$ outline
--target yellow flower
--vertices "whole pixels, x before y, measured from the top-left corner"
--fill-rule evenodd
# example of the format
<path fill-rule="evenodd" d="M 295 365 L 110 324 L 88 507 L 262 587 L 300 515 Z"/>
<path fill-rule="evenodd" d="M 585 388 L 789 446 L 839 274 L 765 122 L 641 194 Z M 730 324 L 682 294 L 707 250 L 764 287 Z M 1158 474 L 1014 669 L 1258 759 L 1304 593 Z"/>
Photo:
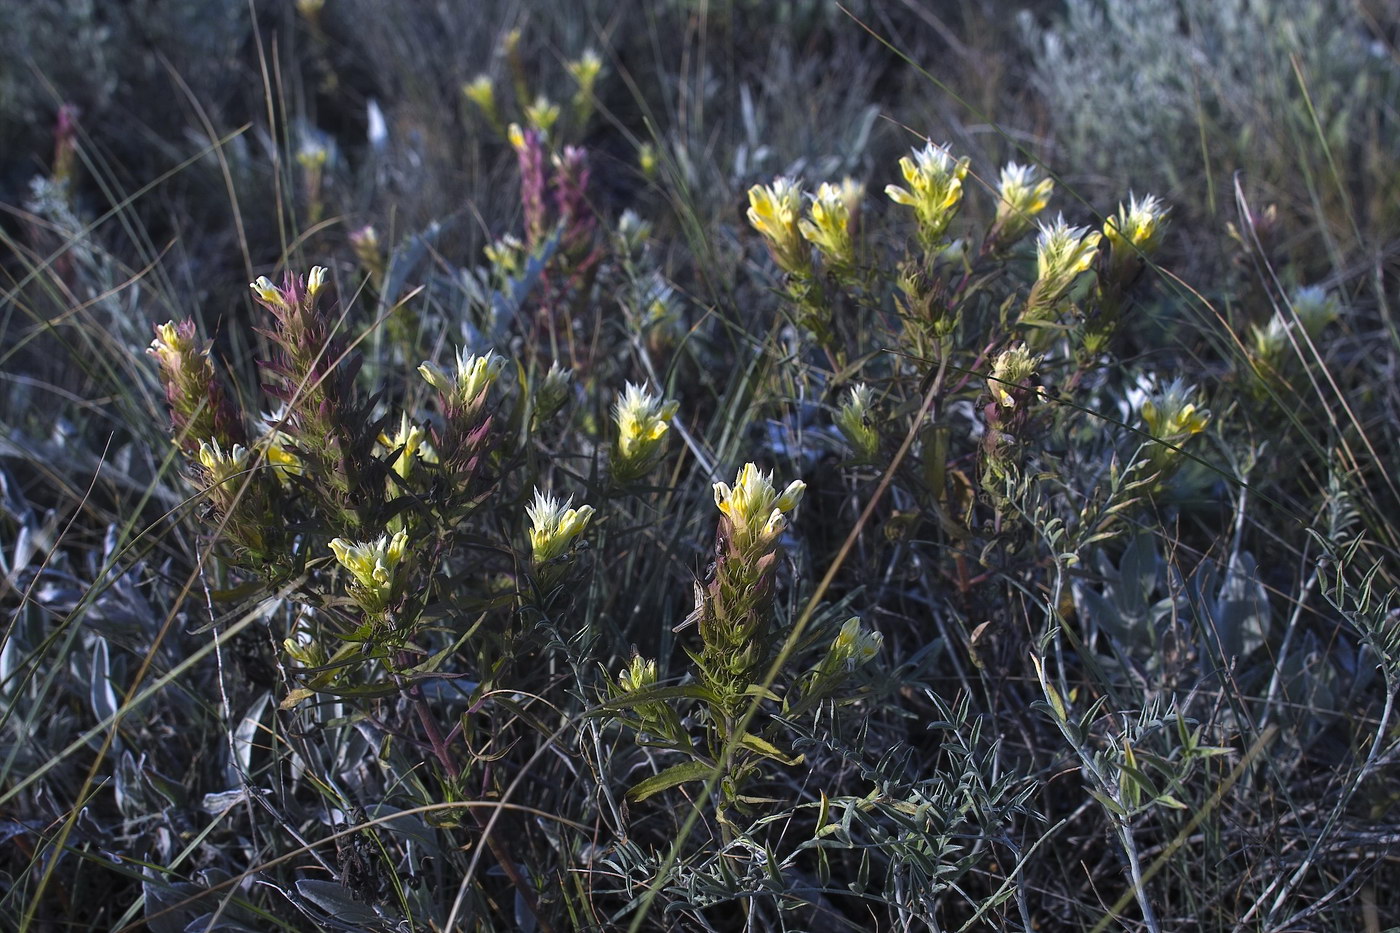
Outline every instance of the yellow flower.
<path fill-rule="evenodd" d="M 637 153 L 639 169 L 646 178 L 651 179 L 655 177 L 658 165 L 658 159 L 656 149 L 652 143 L 647 142 L 639 145 Z"/>
<path fill-rule="evenodd" d="M 828 183 L 820 185 L 810 207 L 810 219 L 799 220 L 799 228 L 803 237 L 814 244 L 829 261 L 838 266 L 851 266 L 854 262 L 853 225 L 864 191 L 864 186 L 848 177 L 839 186 Z"/>
<path fill-rule="evenodd" d="M 1018 344 L 1000 353 L 994 362 L 991 375 L 988 380 L 988 388 L 999 406 L 1011 409 L 1016 404 L 1012 392 L 1022 387 L 1034 374 L 1043 357 L 1032 356 L 1025 346 Z"/>
<path fill-rule="evenodd" d="M 524 133 L 518 123 L 511 123 L 507 130 L 507 138 L 514 149 L 518 152 L 522 152 L 525 148 L 525 140 Z"/>
<path fill-rule="evenodd" d="M 1250 332 L 1254 353 L 1257 358 L 1275 368 L 1279 367 L 1285 351 L 1290 345 L 1289 335 L 1290 325 L 1277 313 L 1273 313 L 1265 325 L 1253 325 Z"/>
<path fill-rule="evenodd" d="M 572 372 L 561 367 L 555 360 L 541 381 L 536 393 L 536 410 L 540 418 L 550 418 L 568 401 L 572 379 Z"/>
<path fill-rule="evenodd" d="M 460 406 L 468 406 L 481 399 L 505 368 L 507 360 L 490 350 L 478 356 L 461 347 L 456 356 L 454 373 L 449 373 L 430 361 L 424 361 L 418 369 L 421 376 L 451 403 Z"/>
<path fill-rule="evenodd" d="M 519 238 L 511 234 L 507 234 L 484 247 L 485 256 L 494 269 L 506 278 L 513 278 L 523 270 L 526 251 L 525 246 Z"/>
<path fill-rule="evenodd" d="M 241 445 L 234 445 L 229 452 L 223 451 L 217 439 L 201 440 L 198 456 L 200 462 L 207 472 L 208 486 L 218 486 L 246 471 L 249 458 L 249 451 Z"/>
<path fill-rule="evenodd" d="M 254 282 L 250 283 L 250 287 L 258 298 L 265 304 L 271 307 L 282 309 L 288 308 L 288 304 L 281 290 L 274 285 L 266 276 L 260 276 Z"/>
<path fill-rule="evenodd" d="M 1186 386 L 1180 379 L 1174 381 L 1163 390 L 1142 402 L 1140 412 L 1149 433 L 1155 438 L 1165 440 L 1182 440 L 1204 431 L 1212 417 L 1209 410 L 1199 408 L 1194 400 L 1195 388 Z"/>
<path fill-rule="evenodd" d="M 800 186 L 792 178 L 780 177 L 769 186 L 755 185 L 748 190 L 749 206 L 747 218 L 756 231 L 764 238 L 776 263 L 787 272 L 794 275 L 804 275 L 809 271 L 810 263 L 799 228 L 803 196 Z"/>
<path fill-rule="evenodd" d="M 613 416 L 618 429 L 617 453 L 619 461 L 627 467 L 646 467 L 659 452 L 659 444 L 678 408 L 676 401 L 663 401 L 659 395 L 652 394 L 647 387 L 629 383 L 613 407 Z"/>
<path fill-rule="evenodd" d="M 1035 168 L 1011 162 L 1003 168 L 1000 177 L 996 223 L 1000 226 L 1004 240 L 1013 240 L 1029 229 L 1032 219 L 1048 206 L 1049 198 L 1054 186 L 1053 180 L 1048 178 L 1035 182 Z"/>
<path fill-rule="evenodd" d="M 307 278 L 307 292 L 309 296 L 314 297 L 319 293 L 324 286 L 327 274 L 327 270 L 323 267 L 319 266 L 313 266 Z"/>
<path fill-rule="evenodd" d="M 273 469 L 279 481 L 285 484 L 292 475 L 303 476 L 304 470 L 302 459 L 294 452 L 295 442 L 291 435 L 279 427 L 286 419 L 286 407 L 274 412 L 263 413 L 263 419 L 267 426 L 261 440 L 266 461 Z"/>
<path fill-rule="evenodd" d="M 169 370 L 178 369 L 181 358 L 186 354 L 197 352 L 193 326 L 180 327 L 173 320 L 156 326 L 156 335 L 146 352 L 156 358 L 160 365 Z"/>
<path fill-rule="evenodd" d="M 524 107 L 524 114 L 528 125 L 540 131 L 543 135 L 547 135 L 557 120 L 560 114 L 560 107 L 543 95 L 538 95 L 534 102 Z"/>
<path fill-rule="evenodd" d="M 842 666 L 856 667 L 864 664 L 871 660 L 878 654 L 883 643 L 882 635 L 878 632 L 862 629 L 861 620 L 857 617 L 852 617 L 845 622 L 833 642 L 830 651 Z"/>
<path fill-rule="evenodd" d="M 926 248 L 932 247 L 944 233 L 957 211 L 963 196 L 963 181 L 968 170 L 969 161 L 967 157 L 954 160 L 947 147 L 934 145 L 930 142 L 922 149 L 913 151 L 913 157 L 902 157 L 899 164 L 908 188 L 889 184 L 884 191 L 894 202 L 914 209 L 919 226 L 920 236 Z"/>
<path fill-rule="evenodd" d="M 851 388 L 845 402 L 837 412 L 835 419 L 837 427 L 859 457 L 866 460 L 872 459 L 878 450 L 879 434 L 872 421 L 872 410 L 874 402 L 874 392 L 868 385 L 859 384 Z"/>
<path fill-rule="evenodd" d="M 284 445 L 273 441 L 268 447 L 266 453 L 267 462 L 273 467 L 280 481 L 285 482 L 290 475 L 303 475 L 303 467 L 301 459 Z"/>
<path fill-rule="evenodd" d="M 602 69 L 602 59 L 597 51 L 591 48 L 585 50 L 579 59 L 565 63 L 566 69 L 578 85 L 581 93 L 587 95 L 591 92 Z"/>
<path fill-rule="evenodd" d="M 462 91 L 465 97 L 477 106 L 488 119 L 494 120 L 497 115 L 493 83 L 488 75 L 481 74 L 462 86 Z"/>
<path fill-rule="evenodd" d="M 765 548 L 775 542 L 786 526 L 785 513 L 791 512 L 801 499 L 805 489 L 805 482 L 794 480 L 779 494 L 773 486 L 771 473 L 764 473 L 753 462 L 745 464 L 738 472 L 734 487 L 722 482 L 714 483 L 713 490 L 716 505 L 729 520 L 732 539 L 741 552 L 748 551 L 756 545 Z"/>
<path fill-rule="evenodd" d="M 390 466 L 399 477 L 407 479 L 411 473 L 414 465 L 420 459 L 430 463 L 436 461 L 437 455 L 427 438 L 427 433 L 424 428 L 413 423 L 407 413 L 402 413 L 397 431 L 392 435 L 382 431 L 377 439 L 385 454 L 395 456 Z"/>
<path fill-rule="evenodd" d="M 657 678 L 656 662 L 652 660 L 645 660 L 639 655 L 634 655 L 628 668 L 621 669 L 617 678 L 619 688 L 624 694 L 637 693 L 650 689 L 655 686 Z"/>
<path fill-rule="evenodd" d="M 529 534 L 535 565 L 545 564 L 557 558 L 566 552 L 574 539 L 585 530 L 594 511 L 591 506 L 584 505 L 576 509 L 569 508 L 572 499 L 563 501 L 545 495 L 536 488 L 533 503 L 525 509 L 532 526 Z"/>
<path fill-rule="evenodd" d="M 1120 204 L 1117 215 L 1106 219 L 1103 231 L 1113 249 L 1123 250 L 1125 254 L 1150 253 L 1159 245 L 1164 232 L 1168 210 L 1159 198 L 1149 195 L 1140 200 L 1131 195 L 1127 206 Z"/>
<path fill-rule="evenodd" d="M 353 542 L 343 538 L 335 538 L 328 545 L 341 565 L 354 576 L 359 592 L 355 594 L 364 608 L 370 611 L 382 611 L 391 597 L 398 573 L 407 553 L 408 539 L 405 532 L 399 531 L 391 537 L 385 535 L 372 542 L 365 543 Z"/>
<path fill-rule="evenodd" d="M 1040 226 L 1041 233 L 1037 245 L 1037 262 L 1038 278 L 1042 280 L 1071 280 L 1091 266 L 1101 237 L 1099 233 L 1090 231 L 1085 227 L 1070 227 L 1061 214 L 1053 224 Z"/>
<path fill-rule="evenodd" d="M 1293 310 L 1308 336 L 1315 338 L 1330 324 L 1336 321 L 1340 315 L 1340 305 L 1336 297 L 1328 293 L 1324 287 L 1314 285 L 1301 287 L 1295 290 L 1291 298 Z"/>
<path fill-rule="evenodd" d="M 1037 245 L 1037 268 L 1038 276 L 1028 304 L 1033 314 L 1054 306 L 1062 299 L 1076 278 L 1091 267 L 1096 257 L 1101 234 L 1086 227 L 1070 227 L 1061 214 L 1053 224 L 1041 224 Z"/>
<path fill-rule="evenodd" d="M 318 143 L 308 142 L 299 149 L 296 155 L 296 160 L 301 167 L 309 172 L 319 172 L 326 164 L 329 158 L 329 151 L 325 146 Z"/>

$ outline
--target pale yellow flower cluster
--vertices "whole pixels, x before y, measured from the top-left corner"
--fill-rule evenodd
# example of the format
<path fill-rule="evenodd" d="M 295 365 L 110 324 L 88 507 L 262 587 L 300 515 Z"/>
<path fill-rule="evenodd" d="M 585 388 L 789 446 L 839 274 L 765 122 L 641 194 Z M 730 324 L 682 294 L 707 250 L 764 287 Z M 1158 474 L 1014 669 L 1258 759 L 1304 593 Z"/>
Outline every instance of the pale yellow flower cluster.
<path fill-rule="evenodd" d="M 871 661 L 879 652 L 883 643 L 883 637 L 879 632 L 863 629 L 859 617 L 852 617 L 845 622 L 830 647 L 830 655 L 843 667 L 856 667 Z"/>
<path fill-rule="evenodd" d="M 463 348 L 458 351 L 455 361 L 455 371 L 449 373 L 430 361 L 424 361 L 418 368 L 420 375 L 452 404 L 460 406 L 468 406 L 479 400 L 495 381 L 506 366 L 506 359 L 489 350 L 482 354 L 474 354 Z"/>
<path fill-rule="evenodd" d="M 720 482 L 714 484 L 713 489 L 716 505 L 729 520 L 731 540 L 741 553 L 766 549 L 775 543 L 787 526 L 785 514 L 792 511 L 800 501 L 805 490 L 805 483 L 795 479 L 780 494 L 773 486 L 771 473 L 764 473 L 752 462 L 745 464 L 739 471 L 733 486 Z"/>
<path fill-rule="evenodd" d="M 201 440 L 198 455 L 199 461 L 207 472 L 208 483 L 210 487 L 219 486 L 248 470 L 250 454 L 246 448 L 240 445 L 235 445 L 227 452 L 223 450 L 216 439 Z"/>
<path fill-rule="evenodd" d="M 588 95 L 592 93 L 603 66 L 602 58 L 597 51 L 591 48 L 585 50 L 578 60 L 566 62 L 565 67 L 578 86 L 581 94 Z"/>
<path fill-rule="evenodd" d="M 847 177 L 838 185 L 824 183 L 820 185 L 809 210 L 810 217 L 799 220 L 799 229 L 803 237 L 817 247 L 827 261 L 838 267 L 849 267 L 855 263 L 854 226 L 859 207 L 864 195 L 864 185 Z"/>
<path fill-rule="evenodd" d="M 1179 380 L 1175 380 L 1165 389 L 1142 402 L 1140 412 L 1149 433 L 1155 438 L 1166 440 L 1181 440 L 1203 432 L 1210 421 L 1211 413 L 1196 404 L 1194 387 L 1188 387 Z"/>
<path fill-rule="evenodd" d="M 557 121 L 561 113 L 560 106 L 541 94 L 536 97 L 534 101 L 524 107 L 524 115 L 527 123 L 530 127 L 539 131 L 543 136 L 547 136 Z"/>
<path fill-rule="evenodd" d="M 1127 205 L 1120 205 L 1116 216 L 1111 216 L 1106 220 L 1103 231 L 1113 248 L 1150 254 L 1161 242 L 1168 210 L 1159 198 L 1149 195 L 1140 200 L 1132 195 Z"/>
<path fill-rule="evenodd" d="M 155 358 L 163 367 L 173 370 L 178 368 L 179 361 L 183 355 L 198 351 L 197 340 L 191 330 L 189 339 L 182 337 L 174 321 L 169 321 L 156 327 L 156 336 L 146 352 Z"/>
<path fill-rule="evenodd" d="M 415 464 L 420 461 L 431 463 L 439 462 L 437 454 L 428 438 L 427 431 L 422 427 L 412 422 L 407 413 L 403 413 L 396 431 L 392 434 L 382 431 L 377 439 L 384 455 L 394 455 L 391 467 L 400 478 L 407 479 L 410 475 Z"/>
<path fill-rule="evenodd" d="M 629 468 L 647 465 L 659 454 L 661 441 L 669 428 L 669 423 L 679 409 L 676 401 L 664 401 L 660 395 L 650 392 L 647 387 L 629 383 L 613 406 L 613 417 L 618 429 L 617 452 L 618 461 Z"/>
<path fill-rule="evenodd" d="M 1037 245 L 1037 279 L 1032 294 L 1038 307 L 1048 307 L 1060 301 L 1078 276 L 1092 267 L 1102 235 L 1085 227 L 1071 227 L 1061 214 L 1052 224 L 1041 224 Z"/>
<path fill-rule="evenodd" d="M 1001 352 L 994 361 L 992 372 L 988 380 L 988 388 L 996 401 L 1002 408 L 1012 408 L 1016 404 L 1012 392 L 1021 387 L 1034 375 L 1042 357 L 1033 355 L 1023 344 L 1018 344 Z"/>
<path fill-rule="evenodd" d="M 536 489 L 533 503 L 526 508 L 526 513 L 531 523 L 529 534 L 534 562 L 538 566 L 556 559 L 567 551 L 575 538 L 585 530 L 594 512 L 592 506 L 584 505 L 576 509 L 569 508 L 572 499 L 561 501 Z"/>
<path fill-rule="evenodd" d="M 998 203 L 995 221 L 1004 240 L 1013 240 L 1029 229 L 1033 219 L 1047 207 L 1054 184 L 1052 179 L 1047 178 L 1036 181 L 1034 167 L 1020 165 L 1012 161 L 1002 169 L 998 189 Z"/>
<path fill-rule="evenodd" d="M 969 158 L 954 159 L 947 147 L 934 145 L 931 141 L 922 149 L 914 151 L 912 157 L 902 157 L 899 164 L 907 187 L 888 185 L 885 193 L 896 203 L 909 207 L 914 211 L 919 225 L 920 237 L 927 248 L 935 244 L 944 234 L 959 208 L 964 193 L 963 182 L 968 170 Z"/>
<path fill-rule="evenodd" d="M 803 276 L 810 273 L 810 258 L 805 247 L 799 225 L 803 203 L 803 193 L 798 183 L 791 178 L 780 177 L 770 185 L 755 185 L 748 190 L 750 206 L 747 213 L 748 221 L 765 240 L 776 263 L 785 271 L 793 275 Z"/>
<path fill-rule="evenodd" d="M 408 538 L 406 532 L 400 531 L 391 536 L 384 535 L 372 542 L 353 542 L 343 538 L 335 538 L 328 545 L 341 565 L 353 575 L 356 585 L 356 596 L 362 607 L 371 612 L 381 611 L 386 608 L 391 597 L 398 574 L 407 554 Z"/>

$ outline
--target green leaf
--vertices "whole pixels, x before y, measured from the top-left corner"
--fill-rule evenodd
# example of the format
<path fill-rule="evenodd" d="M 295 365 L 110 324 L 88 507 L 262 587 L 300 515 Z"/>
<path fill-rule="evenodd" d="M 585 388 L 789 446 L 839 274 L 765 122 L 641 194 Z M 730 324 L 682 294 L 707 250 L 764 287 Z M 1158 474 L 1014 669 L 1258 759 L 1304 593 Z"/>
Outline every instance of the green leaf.
<path fill-rule="evenodd" d="M 781 697 L 769 688 L 759 684 L 750 684 L 745 688 L 743 696 L 755 696 L 775 702 L 781 702 Z"/>
<path fill-rule="evenodd" d="M 786 755 L 771 743 L 750 733 L 744 733 L 740 740 L 742 746 L 781 763 L 791 766 L 800 764 L 803 760 L 803 756 L 793 757 Z"/>
<path fill-rule="evenodd" d="M 1120 819 L 1125 819 L 1128 815 L 1128 811 L 1122 806 L 1104 794 L 1089 788 L 1088 793 L 1112 814 Z"/>
<path fill-rule="evenodd" d="M 693 760 L 675 765 L 634 785 L 626 794 L 629 799 L 639 802 L 658 793 L 689 781 L 707 780 L 714 772 L 713 766 L 703 761 Z"/>

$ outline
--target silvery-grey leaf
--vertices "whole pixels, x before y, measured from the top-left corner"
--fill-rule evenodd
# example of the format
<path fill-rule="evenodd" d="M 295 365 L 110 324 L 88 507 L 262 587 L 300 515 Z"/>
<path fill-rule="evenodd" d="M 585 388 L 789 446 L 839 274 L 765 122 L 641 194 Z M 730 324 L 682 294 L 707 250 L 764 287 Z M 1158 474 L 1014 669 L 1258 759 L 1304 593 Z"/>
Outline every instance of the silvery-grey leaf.
<path fill-rule="evenodd" d="M 265 692 L 255 700 L 236 727 L 233 738 L 233 748 L 234 760 L 230 764 L 228 775 L 228 784 L 240 784 L 250 772 L 252 756 L 262 718 L 271 701 L 271 694 Z"/>

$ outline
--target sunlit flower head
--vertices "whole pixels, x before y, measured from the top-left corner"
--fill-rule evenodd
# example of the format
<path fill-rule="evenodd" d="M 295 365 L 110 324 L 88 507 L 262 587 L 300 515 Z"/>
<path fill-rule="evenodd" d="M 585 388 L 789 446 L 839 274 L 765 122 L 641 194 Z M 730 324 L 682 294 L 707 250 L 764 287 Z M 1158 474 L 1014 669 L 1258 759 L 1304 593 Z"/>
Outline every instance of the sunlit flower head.
<path fill-rule="evenodd" d="M 514 278 L 523 270 L 527 251 L 524 243 L 514 234 L 507 234 L 485 246 L 484 253 L 493 270 L 507 278 Z"/>
<path fill-rule="evenodd" d="M 146 352 L 157 359 L 158 363 L 168 370 L 173 371 L 178 369 L 185 355 L 200 352 L 192 319 L 179 324 L 169 321 L 155 327 L 155 337 Z"/>
<path fill-rule="evenodd" d="M 264 413 L 263 418 L 266 427 L 261 440 L 265 460 L 272 467 L 279 482 L 288 483 L 291 476 L 301 476 L 304 472 L 303 461 L 295 451 L 296 443 L 293 437 L 280 427 L 286 417 L 285 408 L 274 412 Z"/>
<path fill-rule="evenodd" d="M 827 260 L 838 266 L 850 266 L 855 260 L 853 234 L 857 213 L 864 194 L 864 185 L 847 177 L 839 186 L 828 183 L 821 184 L 810 205 L 810 217 L 799 220 L 799 228 L 803 237 L 815 245 Z"/>
<path fill-rule="evenodd" d="M 391 596 L 401 566 L 407 554 L 408 538 L 405 532 L 400 531 L 391 536 L 385 535 L 372 542 L 353 542 L 343 538 L 335 538 L 328 545 L 341 565 L 353 575 L 358 591 L 355 595 L 365 609 L 378 612 L 386 607 Z"/>
<path fill-rule="evenodd" d="M 538 95 L 533 102 L 524 108 L 524 114 L 527 124 L 547 137 L 560 115 L 560 107 L 543 95 Z"/>
<path fill-rule="evenodd" d="M 546 495 L 537 488 L 532 504 L 526 507 L 526 513 L 531 523 L 529 534 L 534 562 L 538 565 L 547 563 L 559 557 L 567 551 L 575 538 L 585 530 L 594 512 L 592 506 L 582 505 L 576 509 L 570 508 L 571 500 L 561 500 Z"/>
<path fill-rule="evenodd" d="M 830 650 L 839 659 L 843 666 L 857 667 L 867 663 L 878 655 L 883 643 L 883 637 L 879 632 L 863 629 L 859 617 L 852 617 L 845 622 L 834 640 Z"/>
<path fill-rule="evenodd" d="M 969 161 L 967 157 L 954 159 L 948 148 L 930 142 L 921 149 L 914 150 L 912 156 L 901 157 L 900 168 L 907 187 L 888 185 L 885 190 L 890 199 L 914 210 L 919 225 L 920 237 L 926 248 L 934 245 L 943 235 L 956 213 L 964 193 L 963 182 L 968 170 Z"/>
<path fill-rule="evenodd" d="M 656 148 L 652 143 L 644 142 L 638 146 L 637 155 L 638 167 L 644 176 L 649 179 L 654 178 L 658 167 L 658 157 Z"/>
<path fill-rule="evenodd" d="M 1033 219 L 1047 207 L 1054 184 L 1051 178 L 1035 180 L 1036 171 L 1033 166 L 1023 166 L 1011 161 L 1002 170 L 1000 176 L 996 222 L 1002 229 L 1002 235 L 1008 239 L 1014 239 L 1029 228 Z"/>
<path fill-rule="evenodd" d="M 801 500 L 806 487 L 801 480 L 793 480 L 780 494 L 772 484 L 772 473 L 765 473 L 750 461 L 738 471 L 734 486 L 719 481 L 713 485 L 714 499 L 722 514 L 729 520 L 731 537 L 741 553 L 755 546 L 765 547 L 775 542 L 786 526 L 785 514 L 791 512 Z"/>
<path fill-rule="evenodd" d="M 428 439 L 427 430 L 411 421 L 407 413 L 402 413 L 395 433 L 381 432 L 377 439 L 385 456 L 393 456 L 391 467 L 399 477 L 407 479 L 418 461 L 432 463 L 437 461 L 437 455 Z"/>
<path fill-rule="evenodd" d="M 1089 231 L 1088 227 L 1071 227 L 1060 214 L 1052 224 L 1041 224 L 1037 247 L 1037 265 L 1038 277 L 1042 280 L 1070 280 L 1091 267 L 1101 237 L 1099 233 Z"/>
<path fill-rule="evenodd" d="M 803 191 L 794 179 L 779 176 L 771 185 L 753 185 L 748 192 L 750 206 L 747 212 L 748 221 L 764 239 L 776 263 L 787 272 L 794 275 L 803 275 L 809 271 L 810 261 L 799 227 L 803 204 Z"/>
<path fill-rule="evenodd" d="M 620 671 L 617 678 L 618 685 L 624 694 L 641 692 L 655 686 L 657 678 L 656 661 L 644 659 L 639 655 L 634 655 L 628 667 Z"/>
<path fill-rule="evenodd" d="M 556 359 L 540 381 L 536 394 L 536 409 L 540 417 L 545 418 L 551 417 L 555 413 L 569 400 L 573 377 L 572 371 L 563 368 Z"/>
<path fill-rule="evenodd" d="M 1165 228 L 1168 209 L 1160 199 L 1150 194 L 1141 199 L 1131 195 L 1127 205 L 1120 204 L 1117 214 L 1106 219 L 1103 232 L 1113 248 L 1132 254 L 1153 252 L 1160 244 Z"/>
<path fill-rule="evenodd" d="M 306 289 L 308 295 L 314 297 L 321 291 L 325 284 L 327 275 L 327 268 L 320 266 L 313 266 L 308 275 Z"/>
<path fill-rule="evenodd" d="M 988 388 L 999 406 L 1006 408 L 1014 407 L 1016 390 L 1021 389 L 1033 377 L 1042 358 L 1034 355 L 1022 344 L 1018 344 L 1003 351 L 996 357 L 988 383 Z"/>
<path fill-rule="evenodd" d="M 1166 440 L 1183 439 L 1203 432 L 1210 421 L 1211 413 L 1207 410 L 1198 407 L 1195 387 L 1188 386 L 1178 378 L 1162 390 L 1152 395 L 1142 402 L 1140 412 L 1148 432 L 1155 438 Z"/>
<path fill-rule="evenodd" d="M 602 58 L 596 50 L 590 48 L 585 50 L 577 60 L 566 62 L 566 69 L 578 85 L 581 92 L 586 93 L 591 92 L 602 69 Z"/>
<path fill-rule="evenodd" d="M 1053 223 L 1041 224 L 1037 245 L 1037 280 L 1032 292 L 1032 306 L 1051 307 L 1061 300 L 1079 275 L 1092 267 L 1102 235 L 1085 227 L 1071 227 L 1060 214 Z"/>
<path fill-rule="evenodd" d="M 462 86 L 463 95 L 476 106 L 489 118 L 494 119 L 497 114 L 493 82 L 487 74 L 480 74 Z"/>
<path fill-rule="evenodd" d="M 1337 320 L 1340 315 L 1341 308 L 1337 298 L 1320 285 L 1298 287 L 1291 296 L 1292 308 L 1309 337 L 1316 337 L 1329 325 Z"/>
<path fill-rule="evenodd" d="M 519 153 L 524 152 L 528 143 L 525 133 L 518 123 L 511 123 L 507 129 L 507 138 L 511 145 Z"/>
<path fill-rule="evenodd" d="M 651 393 L 648 387 L 629 383 L 613 406 L 613 417 L 618 429 L 617 455 L 622 464 L 633 466 L 648 465 L 659 452 L 659 445 L 679 407 L 676 401 L 664 401 L 660 395 Z"/>
<path fill-rule="evenodd" d="M 282 290 L 276 286 L 265 276 L 260 276 L 254 282 L 250 283 L 250 287 L 258 299 L 264 304 L 275 309 L 286 309 L 289 305 Z"/>
<path fill-rule="evenodd" d="M 216 439 L 202 440 L 199 447 L 198 458 L 206 473 L 209 486 L 219 486 L 239 475 L 247 470 L 250 457 L 247 449 L 240 445 L 234 445 L 229 451 L 224 451 Z"/>
<path fill-rule="evenodd" d="M 430 361 L 424 361 L 418 369 L 420 375 L 452 404 L 463 407 L 471 405 L 481 400 L 506 366 L 506 359 L 490 350 L 480 354 L 473 354 L 464 347 L 457 351 L 455 362 L 455 371 L 449 373 Z"/>

